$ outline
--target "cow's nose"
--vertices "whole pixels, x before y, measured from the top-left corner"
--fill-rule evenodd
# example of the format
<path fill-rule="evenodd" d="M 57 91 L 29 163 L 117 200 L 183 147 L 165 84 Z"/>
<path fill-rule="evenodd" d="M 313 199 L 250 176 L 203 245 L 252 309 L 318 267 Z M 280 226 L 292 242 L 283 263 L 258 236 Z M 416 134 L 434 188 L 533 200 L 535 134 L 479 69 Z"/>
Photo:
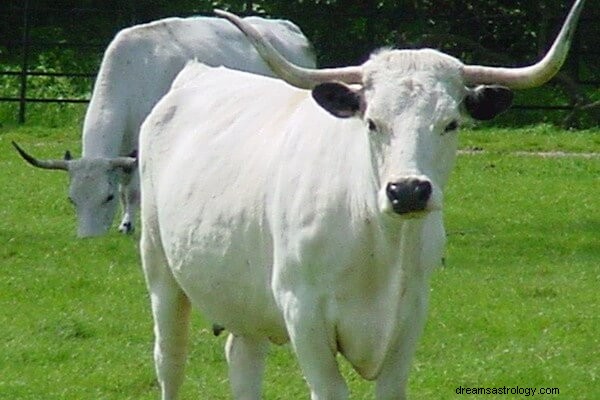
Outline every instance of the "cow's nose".
<path fill-rule="evenodd" d="M 432 186 L 429 181 L 416 178 L 407 178 L 394 182 L 388 183 L 386 189 L 386 194 L 392 205 L 394 212 L 401 214 L 405 214 L 425 210 L 428 201 L 432 192 Z"/>

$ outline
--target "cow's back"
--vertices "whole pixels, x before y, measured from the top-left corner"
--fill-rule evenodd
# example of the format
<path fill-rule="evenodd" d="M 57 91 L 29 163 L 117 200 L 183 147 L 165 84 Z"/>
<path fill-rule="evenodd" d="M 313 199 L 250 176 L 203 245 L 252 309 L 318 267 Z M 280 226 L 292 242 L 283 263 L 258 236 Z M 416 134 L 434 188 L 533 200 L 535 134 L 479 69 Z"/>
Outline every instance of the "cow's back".
<path fill-rule="evenodd" d="M 196 60 L 211 66 L 226 66 L 230 68 L 264 75 L 273 76 L 272 72 L 241 33 L 227 22 L 219 18 L 196 17 L 192 18 L 169 18 L 125 29 L 119 32 L 106 50 L 97 79 L 84 124 L 83 143 L 83 155 L 88 157 L 121 155 L 137 147 L 137 138 L 140 125 L 155 104 L 169 89 L 175 77 L 189 60 Z M 314 65 L 314 56 L 309 42 L 295 25 L 287 21 L 273 20 L 251 17 L 252 23 L 268 37 L 272 43 L 294 62 L 310 67 Z"/>
<path fill-rule="evenodd" d="M 269 76 L 275 75 L 241 32 L 231 24 L 221 18 L 197 17 L 191 18 L 169 18 L 141 26 L 139 31 L 140 39 L 151 36 L 159 41 L 155 44 L 168 52 L 172 52 L 171 56 L 180 57 L 185 62 L 194 59 L 210 66 L 225 66 L 229 68 Z M 311 45 L 297 26 L 287 20 L 270 20 L 257 17 L 246 18 L 288 59 L 302 66 L 315 67 L 314 56 Z"/>

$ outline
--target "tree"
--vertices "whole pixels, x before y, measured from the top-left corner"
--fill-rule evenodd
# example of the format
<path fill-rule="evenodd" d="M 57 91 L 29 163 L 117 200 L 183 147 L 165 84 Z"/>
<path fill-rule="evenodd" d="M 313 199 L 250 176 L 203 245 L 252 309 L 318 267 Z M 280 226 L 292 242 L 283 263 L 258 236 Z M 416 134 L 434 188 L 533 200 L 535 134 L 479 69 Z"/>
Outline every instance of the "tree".
<path fill-rule="evenodd" d="M 308 0 L 70 0 L 4 0 L 0 13 L 0 55 L 3 63 L 18 62 L 18 50 L 23 34 L 24 5 L 28 6 L 29 37 L 36 44 L 33 53 L 54 52 L 53 59 L 66 61 L 60 54 L 69 54 L 69 44 L 92 44 L 96 55 L 86 57 L 97 63 L 104 48 L 119 30 L 127 26 L 169 16 L 211 15 L 213 8 L 223 8 L 239 13 L 249 13 L 293 20 L 314 44 L 320 65 L 329 66 L 356 64 L 363 62 L 373 50 L 385 46 L 404 48 L 433 47 L 455 56 L 468 63 L 521 65 L 535 61 L 538 55 L 546 51 L 571 5 L 571 1 L 541 0 Z M 589 0 L 580 25 L 576 51 L 579 57 L 570 57 L 562 78 L 557 80 L 567 95 L 565 99 L 583 112 L 597 109 L 594 103 L 600 100 L 596 82 L 600 73 L 600 62 L 597 52 L 597 39 L 600 35 L 600 7 L 594 7 Z M 44 47 L 43 43 L 63 43 L 62 47 Z M 596 86 L 580 86 L 579 81 L 595 82 Z M 81 61 L 82 57 L 72 57 L 71 64 Z"/>

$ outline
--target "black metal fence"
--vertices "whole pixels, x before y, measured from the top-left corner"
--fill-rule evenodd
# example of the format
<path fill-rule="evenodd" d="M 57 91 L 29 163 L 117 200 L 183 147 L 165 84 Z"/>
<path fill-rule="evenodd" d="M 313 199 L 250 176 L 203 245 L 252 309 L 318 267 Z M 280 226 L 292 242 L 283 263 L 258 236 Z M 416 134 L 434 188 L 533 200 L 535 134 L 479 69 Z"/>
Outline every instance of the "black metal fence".
<path fill-rule="evenodd" d="M 12 68 L 7 69 L 5 64 L 0 61 L 0 76 L 12 76 L 18 79 L 19 90 L 17 95 L 8 95 L 0 90 L 0 102 L 18 102 L 18 123 L 25 123 L 27 103 L 88 103 L 90 99 L 71 96 L 41 97 L 31 97 L 28 93 L 28 83 L 32 77 L 66 78 L 86 81 L 91 93 L 99 64 L 100 56 L 108 44 L 111 38 L 110 33 L 99 34 L 98 40 L 81 42 L 67 42 L 54 39 L 53 34 L 46 38 L 32 38 L 30 34 L 35 25 L 39 15 L 44 13 L 57 14 L 69 14 L 74 24 L 85 22 L 88 16 L 104 11 L 92 8 L 57 8 L 39 7 L 28 0 L 23 0 L 19 6 L 7 7 L 0 12 L 13 20 L 18 16 L 21 22 L 19 26 L 12 27 L 20 32 L 18 40 L 13 34 L 9 40 L 0 40 L 0 55 L 3 48 L 7 52 L 7 56 L 11 61 Z M 38 70 L 36 60 L 32 60 L 32 55 L 40 53 L 40 49 L 46 50 L 53 49 L 70 49 L 75 50 L 80 58 L 91 57 L 99 60 L 92 69 L 85 71 L 59 71 L 51 72 Z M 114 30 L 117 31 L 121 28 L 132 24 L 129 16 L 121 11 L 114 20 Z M 15 60 L 19 60 L 17 69 Z"/>
<path fill-rule="evenodd" d="M 132 10 L 123 9 L 113 11 L 109 17 L 113 22 L 111 32 L 99 32 L 96 41 L 72 42 L 45 40 L 38 38 L 31 38 L 30 33 L 36 22 L 36 15 L 43 13 L 70 13 L 75 24 L 85 20 L 86 15 L 105 11 L 88 8 L 37 8 L 30 4 L 28 0 L 23 0 L 20 6 L 7 8 L 0 13 L 13 13 L 12 17 L 13 21 L 16 13 L 20 15 L 21 24 L 11 28 L 20 30 L 19 39 L 3 40 L 0 36 L 0 56 L 3 48 L 10 56 L 12 69 L 7 69 L 5 64 L 0 61 L 0 76 L 12 76 L 18 79 L 19 90 L 17 95 L 8 95 L 0 90 L 0 102 L 15 102 L 19 103 L 18 120 L 21 124 L 26 120 L 27 103 L 89 103 L 88 96 L 76 98 L 72 96 L 40 97 L 28 95 L 28 83 L 32 77 L 51 77 L 84 80 L 91 91 L 103 51 L 117 31 L 138 22 Z M 78 57 L 87 57 L 96 60 L 90 71 L 56 71 L 48 72 L 37 70 L 31 56 L 41 49 L 59 48 L 63 50 L 69 49 L 77 52 Z M 580 66 L 585 64 L 599 66 L 600 62 L 600 49 L 589 46 L 581 46 L 581 38 L 577 37 L 573 44 L 569 58 L 569 77 L 578 85 L 596 87 L 600 86 L 600 76 L 581 76 Z M 541 103 L 521 104 L 515 107 L 526 110 L 573 110 L 574 104 L 549 104 L 545 101 Z M 582 26 L 600 23 L 598 18 L 584 18 L 580 22 L 580 28 L 578 32 L 582 30 Z M 17 68 L 14 60 L 20 60 Z M 179 15 L 185 17 L 185 13 Z"/>

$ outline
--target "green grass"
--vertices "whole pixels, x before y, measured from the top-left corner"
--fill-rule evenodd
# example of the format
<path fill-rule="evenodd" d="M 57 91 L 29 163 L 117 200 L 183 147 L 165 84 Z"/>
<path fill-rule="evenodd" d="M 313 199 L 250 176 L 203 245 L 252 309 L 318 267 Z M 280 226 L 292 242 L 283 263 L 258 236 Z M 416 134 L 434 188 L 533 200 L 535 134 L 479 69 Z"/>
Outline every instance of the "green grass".
<path fill-rule="evenodd" d="M 491 152 L 540 151 L 558 151 L 584 153 L 597 151 L 600 147 L 600 136 L 597 129 L 577 130 L 563 130 L 549 124 L 541 124 L 528 126 L 517 129 L 491 127 L 468 129 L 461 133 L 461 148 L 466 149 L 479 149 Z"/>
<path fill-rule="evenodd" d="M 449 237 L 445 267 L 432 275 L 430 317 L 411 372 L 410 392 L 412 400 L 466 398 L 515 399 L 523 396 L 480 396 L 455 395 L 456 387 L 559 387 L 561 395 L 543 398 L 600 399 L 600 303 L 597 298 L 600 285 L 600 158 L 545 158 L 510 155 L 513 150 L 600 152 L 600 130 L 566 132 L 544 125 L 520 130 L 477 129 L 462 132 L 462 148 L 481 147 L 486 153 L 460 156 L 446 195 L 446 225 Z M 148 298 L 138 260 L 137 237 L 122 237 L 114 228 L 109 236 L 87 240 L 75 239 L 75 214 L 66 199 L 67 176 L 60 172 L 34 170 L 19 159 L 9 142 L 15 139 L 39 157 L 60 157 L 67 148 L 79 155 L 81 136 L 75 123 L 66 128 L 0 127 L 0 277 L 0 399 L 158 399 L 152 359 L 152 324 Z M 196 314 L 193 324 L 192 344 L 182 398 L 229 399 L 223 349 L 224 337 L 213 338 L 209 324 Z M 308 399 L 308 392 L 289 346 L 272 348 L 265 381 L 265 399 Z M 359 379 L 341 359 L 355 399 L 372 399 L 372 385 Z"/>

